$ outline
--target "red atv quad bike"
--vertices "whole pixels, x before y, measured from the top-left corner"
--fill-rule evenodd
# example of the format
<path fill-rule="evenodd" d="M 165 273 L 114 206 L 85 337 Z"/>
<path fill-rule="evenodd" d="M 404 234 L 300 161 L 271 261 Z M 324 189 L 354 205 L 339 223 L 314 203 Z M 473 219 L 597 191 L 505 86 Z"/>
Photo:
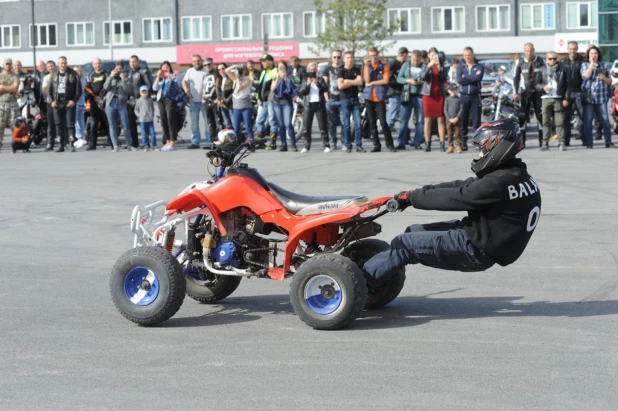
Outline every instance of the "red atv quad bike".
<path fill-rule="evenodd" d="M 241 144 L 232 153 L 221 146 L 208 152 L 209 164 L 215 167 L 212 180 L 193 183 L 167 204 L 162 201 L 146 206 L 136 206 L 131 217 L 131 229 L 134 234 L 134 247 L 119 258 L 111 273 L 110 290 L 114 303 L 123 316 L 139 325 L 154 325 L 167 320 L 178 311 L 183 302 L 185 294 L 202 303 L 216 303 L 233 293 L 243 277 L 269 278 L 283 282 L 285 278 L 291 277 L 290 297 L 294 312 L 307 324 L 316 329 L 339 329 L 351 323 L 363 309 L 375 309 L 385 306 L 397 297 L 404 285 L 406 271 L 402 268 L 385 286 L 369 291 L 361 267 L 369 258 L 388 247 L 386 242 L 369 238 L 381 232 L 381 226 L 374 221 L 389 212 L 397 211 L 397 203 L 391 196 L 370 200 L 362 196 L 314 197 L 296 194 L 267 181 L 253 168 L 242 162 L 256 147 L 270 140 L 262 139 Z M 166 212 L 157 223 L 155 213 L 164 207 Z"/>

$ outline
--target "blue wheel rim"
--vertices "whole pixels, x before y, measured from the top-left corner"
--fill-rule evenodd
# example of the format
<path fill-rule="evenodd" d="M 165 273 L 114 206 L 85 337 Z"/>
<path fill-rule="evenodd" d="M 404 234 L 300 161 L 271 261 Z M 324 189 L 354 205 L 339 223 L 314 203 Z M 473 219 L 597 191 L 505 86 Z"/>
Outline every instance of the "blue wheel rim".
<path fill-rule="evenodd" d="M 145 267 L 135 267 L 129 271 L 125 277 L 124 283 L 124 287 L 127 298 L 134 304 L 140 306 L 145 306 L 150 304 L 157 298 L 159 291 L 159 282 L 157 276 L 152 271 Z"/>
<path fill-rule="evenodd" d="M 306 304 L 314 313 L 322 315 L 328 315 L 334 313 L 341 306 L 342 300 L 342 293 L 341 288 L 337 281 L 328 275 L 316 275 L 308 280 L 304 288 L 304 296 Z"/>

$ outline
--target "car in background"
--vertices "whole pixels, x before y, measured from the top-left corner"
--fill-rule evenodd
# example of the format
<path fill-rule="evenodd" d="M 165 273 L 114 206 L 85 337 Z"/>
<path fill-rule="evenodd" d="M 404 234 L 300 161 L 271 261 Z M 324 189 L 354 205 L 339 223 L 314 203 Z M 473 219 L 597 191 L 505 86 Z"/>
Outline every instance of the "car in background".
<path fill-rule="evenodd" d="M 612 81 L 612 85 L 614 85 L 618 83 L 618 59 L 616 59 L 613 64 L 610 70 L 611 79 Z"/>
<path fill-rule="evenodd" d="M 109 73 L 112 71 L 115 65 L 116 61 L 112 60 L 103 60 L 103 70 Z M 94 70 L 92 63 L 87 63 L 82 65 L 83 74 L 87 79 Z M 125 72 L 128 72 L 131 68 L 128 60 L 121 60 Z M 149 69 L 146 61 L 140 60 L 140 69 Z"/>
<path fill-rule="evenodd" d="M 506 72 L 512 74 L 514 67 L 515 63 L 513 60 L 505 59 L 490 59 L 486 60 L 481 60 L 477 62 L 485 67 L 485 73 L 482 81 L 481 94 L 482 97 L 488 97 L 492 95 L 495 86 L 495 82 L 498 77 L 498 69 L 502 66 L 506 67 Z"/>

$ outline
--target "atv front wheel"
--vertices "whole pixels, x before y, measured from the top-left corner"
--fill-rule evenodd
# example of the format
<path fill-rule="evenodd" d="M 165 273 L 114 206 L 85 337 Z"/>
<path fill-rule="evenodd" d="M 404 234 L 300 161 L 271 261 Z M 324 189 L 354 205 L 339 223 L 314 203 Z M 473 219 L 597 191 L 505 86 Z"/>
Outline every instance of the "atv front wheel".
<path fill-rule="evenodd" d="M 348 258 L 334 254 L 324 254 L 315 256 L 302 264 L 293 276 L 290 291 L 290 300 L 295 312 L 303 322 L 315 329 L 326 330 L 340 329 L 350 324 L 360 313 L 365 305 L 367 297 L 367 289 L 366 282 L 360 269 Z"/>
<path fill-rule="evenodd" d="M 110 278 L 110 291 L 112 299 L 116 307 L 124 317 L 137 324 L 149 326 L 161 323 L 172 317 L 179 309 L 183 302 L 185 294 L 185 280 L 181 267 L 178 262 L 172 255 L 160 248 L 154 247 L 138 247 L 128 251 L 121 256 L 113 268 Z"/>
<path fill-rule="evenodd" d="M 395 300 L 403 288 L 406 279 L 405 268 L 402 268 L 383 285 L 375 289 L 369 289 L 367 301 L 365 309 L 370 310 L 382 308 L 394 300 Z M 348 246 L 342 251 L 341 255 L 346 256 L 356 263 L 361 270 L 364 264 L 375 255 L 389 248 L 389 244 L 384 241 L 372 238 L 355 242 Z"/>

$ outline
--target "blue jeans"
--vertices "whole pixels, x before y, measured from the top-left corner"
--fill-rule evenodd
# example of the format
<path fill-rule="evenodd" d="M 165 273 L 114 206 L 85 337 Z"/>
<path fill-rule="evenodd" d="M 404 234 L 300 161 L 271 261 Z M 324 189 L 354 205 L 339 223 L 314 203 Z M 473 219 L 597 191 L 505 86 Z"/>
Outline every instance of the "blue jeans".
<path fill-rule="evenodd" d="M 156 134 L 153 122 L 143 122 L 139 123 L 141 131 L 142 139 L 142 146 L 147 147 L 152 147 L 152 148 L 156 147 Z M 151 144 L 148 143 L 148 135 L 151 139 Z"/>
<path fill-rule="evenodd" d="M 330 146 L 333 150 L 336 149 L 337 137 L 337 127 L 343 123 L 342 118 L 339 100 L 328 100 L 326 103 L 326 110 L 328 122 L 328 130 L 329 134 Z"/>
<path fill-rule="evenodd" d="M 593 135 L 593 120 L 596 115 L 602 126 L 606 145 L 607 144 L 611 143 L 611 129 L 608 116 L 607 101 L 602 103 L 596 104 L 592 103 L 583 105 L 584 117 L 584 131 L 587 144 L 593 144 L 592 133 Z"/>
<path fill-rule="evenodd" d="M 393 130 L 395 119 L 398 112 L 400 108 L 401 100 L 401 94 L 394 94 L 388 98 L 389 103 L 389 107 L 387 117 L 387 123 L 390 130 Z M 400 129 L 401 127 L 401 117 L 400 119 Z"/>
<path fill-rule="evenodd" d="M 232 129 L 233 127 L 232 119 L 230 110 L 222 108 L 221 109 L 221 113 L 224 121 L 225 127 L 225 128 Z"/>
<path fill-rule="evenodd" d="M 400 125 L 397 146 L 405 146 L 407 140 L 407 136 L 409 132 L 409 123 L 413 110 L 416 117 L 415 130 L 415 135 L 413 141 L 413 145 L 420 145 L 424 140 L 424 118 L 422 102 L 422 95 L 410 95 L 410 102 L 406 104 L 401 104 L 400 109 Z"/>
<path fill-rule="evenodd" d="M 261 135 L 263 135 L 265 127 L 265 122 L 268 117 L 270 127 L 270 134 L 278 134 L 278 124 L 273 105 L 274 103 L 267 101 L 263 101 L 261 105 L 259 106 L 258 111 L 256 118 L 256 126 L 257 132 Z"/>
<path fill-rule="evenodd" d="M 343 133 L 342 140 L 344 145 L 348 148 L 352 147 L 350 131 L 351 133 L 350 117 L 350 113 L 352 114 L 354 122 L 354 131 L 356 147 L 358 148 L 362 146 L 362 136 L 361 113 L 360 103 L 357 97 L 340 99 L 342 123 L 343 123 Z"/>
<path fill-rule="evenodd" d="M 191 144 L 199 146 L 200 142 L 200 125 L 199 127 L 200 114 L 201 112 L 201 118 L 203 118 L 205 123 L 205 143 L 210 144 L 212 140 L 208 126 L 206 123 L 206 114 L 205 116 L 206 109 L 205 104 L 199 102 L 195 102 L 191 100 L 190 103 L 190 118 L 192 135 L 191 136 Z"/>
<path fill-rule="evenodd" d="M 76 112 L 75 135 L 76 138 L 82 140 L 85 138 L 85 106 L 79 104 L 76 108 Z"/>
<path fill-rule="evenodd" d="M 118 146 L 118 134 L 119 130 L 116 126 L 119 119 L 123 130 L 126 142 L 129 147 L 133 144 L 133 138 L 131 135 L 129 123 L 128 113 L 126 105 L 120 105 L 116 103 L 116 97 L 105 107 L 105 112 L 108 120 L 110 137 L 112 141 L 113 146 Z"/>
<path fill-rule="evenodd" d="M 282 146 L 287 146 L 286 137 L 286 133 L 289 138 L 292 146 L 295 146 L 296 144 L 294 129 L 292 121 L 293 107 L 291 102 L 287 102 L 283 104 L 272 103 L 277 120 L 278 124 L 280 124 L 279 131 L 279 135 Z"/>
<path fill-rule="evenodd" d="M 427 224 L 419 224 L 410 226 L 401 234 L 392 240 L 390 248 L 377 254 L 364 264 L 368 285 L 373 288 L 378 287 L 383 284 L 393 275 L 408 264 L 420 264 L 430 267 L 447 270 L 466 272 L 473 272 L 484 271 L 495 264 L 494 260 L 472 244 L 460 220 L 449 221 Z"/>
<path fill-rule="evenodd" d="M 253 138 L 253 134 L 252 132 L 253 128 L 252 121 L 252 109 L 250 108 L 240 110 L 236 108 L 232 109 L 233 119 L 233 126 L 234 132 L 239 142 L 241 141 L 241 122 L 244 122 L 247 138 Z"/>

